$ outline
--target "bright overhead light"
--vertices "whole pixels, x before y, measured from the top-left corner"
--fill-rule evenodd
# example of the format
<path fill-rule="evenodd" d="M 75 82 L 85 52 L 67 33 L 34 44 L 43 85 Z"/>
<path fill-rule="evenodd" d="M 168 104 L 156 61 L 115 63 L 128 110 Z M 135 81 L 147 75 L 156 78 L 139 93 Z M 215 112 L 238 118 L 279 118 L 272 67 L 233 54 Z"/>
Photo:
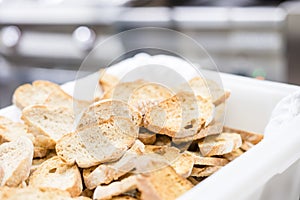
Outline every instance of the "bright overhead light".
<path fill-rule="evenodd" d="M 88 49 L 92 47 L 95 41 L 96 37 L 96 36 L 95 32 L 91 29 L 85 26 L 80 26 L 73 32 L 73 36 L 72 34 L 74 40 L 79 43 L 80 46 L 84 49 Z"/>
<path fill-rule="evenodd" d="M 3 43 L 6 47 L 13 47 L 17 45 L 19 41 L 21 36 L 21 32 L 19 28 L 15 26 L 7 26 L 9 27 L 4 27 L 1 31 L 1 39 Z"/>

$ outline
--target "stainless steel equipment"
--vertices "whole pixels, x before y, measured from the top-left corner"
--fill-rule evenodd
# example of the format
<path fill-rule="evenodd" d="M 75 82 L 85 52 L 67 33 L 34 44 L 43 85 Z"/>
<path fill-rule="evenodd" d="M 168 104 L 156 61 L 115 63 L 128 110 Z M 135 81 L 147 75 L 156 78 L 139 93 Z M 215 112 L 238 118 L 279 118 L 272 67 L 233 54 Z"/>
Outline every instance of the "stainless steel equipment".
<path fill-rule="evenodd" d="M 284 32 L 286 44 L 286 52 L 288 71 L 288 82 L 295 84 L 300 84 L 300 59 L 299 55 L 300 49 L 300 3 L 299 1 L 297 2 L 289 2 L 285 3 L 282 5 L 288 14 L 287 15 L 285 23 L 285 32 Z"/>
<path fill-rule="evenodd" d="M 11 1 L 1 0 L 0 5 L 0 59 L 0 77 L 2 86 L 9 85 L 7 80 L 13 80 L 19 72 L 29 72 L 18 83 L 30 81 L 40 76 L 30 76 L 29 69 L 38 68 L 45 71 L 49 79 L 55 80 L 55 75 L 51 78 L 48 69 L 63 69 L 68 71 L 59 71 L 60 75 L 65 73 L 66 80 L 70 79 L 68 75 L 70 71 L 74 74 L 89 51 L 97 44 L 116 33 L 133 28 L 150 26 L 170 28 L 186 34 L 194 39 L 206 49 L 221 71 L 253 77 L 258 77 L 276 81 L 300 83 L 300 71 L 296 65 L 299 61 L 297 54 L 299 46 L 299 40 L 298 9 L 291 6 L 267 7 L 135 7 L 124 7 L 129 1 L 114 1 L 117 5 L 108 5 L 107 1 L 77 1 L 63 0 L 49 1 L 45 0 L 35 1 Z M 114 55 L 134 43 L 142 41 L 134 38 L 126 41 L 118 41 L 105 51 Z M 167 41 L 158 41 L 170 46 L 176 43 L 179 51 L 187 52 L 193 60 L 197 62 L 197 55 L 185 44 L 171 39 Z M 9 104 L 8 100 L 0 100 L 0 107 Z M 100 55 L 103 64 L 108 58 Z"/>

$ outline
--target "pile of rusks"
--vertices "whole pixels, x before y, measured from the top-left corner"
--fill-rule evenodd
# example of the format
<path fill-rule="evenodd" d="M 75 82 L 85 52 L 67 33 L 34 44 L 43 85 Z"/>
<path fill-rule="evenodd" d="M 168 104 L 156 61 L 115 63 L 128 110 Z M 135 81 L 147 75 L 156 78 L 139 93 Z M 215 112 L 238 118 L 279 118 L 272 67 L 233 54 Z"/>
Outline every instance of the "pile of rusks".
<path fill-rule="evenodd" d="M 74 99 L 57 85 L 47 81 L 36 81 L 31 84 L 26 84 L 17 88 L 13 96 L 13 102 L 22 112 L 20 122 L 16 122 L 4 117 L 0 117 L 0 184 L 0 200 L 17 199 L 39 199 L 43 200 L 52 199 L 73 200 L 98 199 L 143 199 L 164 200 L 175 199 L 240 155 L 256 144 L 264 137 L 260 134 L 252 133 L 222 126 L 224 117 L 224 104 L 230 93 L 220 88 L 215 82 L 196 77 L 190 80 L 188 84 L 183 84 L 171 90 L 161 85 L 141 80 L 129 82 L 119 82 L 118 78 L 103 72 L 100 77 L 99 84 L 104 94 L 91 102 Z M 74 110 L 75 105 L 80 111 L 80 118 Z"/>

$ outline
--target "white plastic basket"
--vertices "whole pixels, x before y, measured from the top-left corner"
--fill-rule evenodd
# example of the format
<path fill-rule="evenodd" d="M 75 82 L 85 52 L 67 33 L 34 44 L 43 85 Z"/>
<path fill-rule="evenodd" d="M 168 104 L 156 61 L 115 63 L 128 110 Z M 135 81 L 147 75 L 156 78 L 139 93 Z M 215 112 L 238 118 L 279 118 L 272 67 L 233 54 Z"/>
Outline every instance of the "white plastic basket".
<path fill-rule="evenodd" d="M 282 134 L 275 134 L 267 138 L 208 178 L 183 195 L 178 199 L 228 200 L 298 200 L 300 191 L 300 134 L 288 134 L 283 132 Z M 271 115 L 272 111 L 278 102 L 284 97 L 300 89 L 299 87 L 290 85 L 258 80 L 220 73 L 224 87 L 231 90 L 231 96 L 228 101 L 227 106 L 226 120 L 225 124 L 232 127 L 256 132 L 263 133 Z M 20 112 L 14 105 L 0 110 L 0 114 L 8 117 L 14 120 L 18 121 L 20 116 Z M 118 68 L 123 65 L 128 66 L 138 65 L 140 61 L 145 62 L 140 56 L 138 59 L 133 58 L 118 64 Z M 161 60 L 164 64 L 170 63 L 174 66 L 183 63 L 171 62 L 170 57 L 166 56 L 153 56 L 151 59 Z M 92 88 L 99 75 L 95 74 L 86 78 L 86 89 L 90 83 Z M 70 82 L 61 86 L 65 91 L 72 94 L 74 87 L 74 82 Z M 295 124 L 288 130 L 299 130 L 300 125 Z M 112 70 L 110 73 L 117 74 L 122 72 Z M 123 66 L 123 69 L 129 69 Z"/>
<path fill-rule="evenodd" d="M 178 199 L 197 199 L 220 200 L 299 200 L 300 188 L 300 148 L 300 132 L 293 131 L 293 135 L 285 132 L 268 137 L 248 151 L 196 186 Z M 228 101 L 227 107 L 226 120 L 225 124 L 232 127 L 263 133 L 273 110 L 278 102 L 284 97 L 300 89 L 299 87 L 290 85 L 258 80 L 226 74 L 221 74 L 224 87 L 231 89 L 231 96 Z M 288 130 L 300 130 L 300 124 L 295 125 Z"/>

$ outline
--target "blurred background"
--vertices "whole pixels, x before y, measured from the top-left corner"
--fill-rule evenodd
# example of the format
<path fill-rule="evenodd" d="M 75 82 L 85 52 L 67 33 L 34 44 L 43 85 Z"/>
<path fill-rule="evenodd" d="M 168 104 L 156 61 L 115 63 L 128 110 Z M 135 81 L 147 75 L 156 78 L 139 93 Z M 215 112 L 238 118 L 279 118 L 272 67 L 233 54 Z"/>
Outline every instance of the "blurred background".
<path fill-rule="evenodd" d="M 11 96 L 15 88 L 20 84 L 38 79 L 44 79 L 62 83 L 75 79 L 76 71 L 87 54 L 96 44 L 117 33 L 134 28 L 143 27 L 162 27 L 176 30 L 186 34 L 204 46 L 217 65 L 220 71 L 250 77 L 294 84 L 300 84 L 300 30 L 300 1 L 268 0 L 134 0 L 115 0 L 111 1 L 101 0 L 0 0 L 0 108 L 11 104 Z M 139 41 L 134 38 L 118 42 L 108 49 L 106 53 L 115 53 Z M 179 44 L 180 51 L 184 51 L 197 61 L 197 55 L 193 52 L 189 52 L 189 45 Z M 157 41 L 172 45 L 175 42 L 170 37 L 170 41 Z M 100 58 L 105 62 L 106 57 Z"/>

